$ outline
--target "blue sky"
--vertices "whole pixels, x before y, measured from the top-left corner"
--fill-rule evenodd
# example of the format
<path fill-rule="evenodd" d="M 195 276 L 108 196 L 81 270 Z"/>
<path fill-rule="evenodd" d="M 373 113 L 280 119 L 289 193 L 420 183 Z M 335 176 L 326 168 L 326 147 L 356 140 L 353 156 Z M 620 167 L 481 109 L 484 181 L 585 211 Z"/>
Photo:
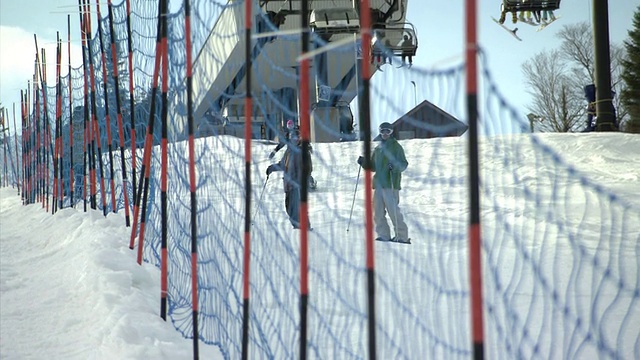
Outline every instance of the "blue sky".
<path fill-rule="evenodd" d="M 0 102 L 11 109 L 14 102 L 19 113 L 19 89 L 24 89 L 33 72 L 33 64 L 35 49 L 33 34 L 38 34 L 38 46 L 46 48 L 49 61 L 54 61 L 56 31 L 60 31 L 61 39 L 67 40 L 67 13 L 71 12 L 72 44 L 72 66 L 77 67 L 81 64 L 77 8 L 77 0 L 6 0 L 0 2 Z M 593 0 L 564 0 L 556 15 L 561 17 L 557 22 L 540 32 L 536 32 L 536 28 L 523 24 L 518 24 L 521 42 L 517 41 L 492 21 L 490 16 L 499 17 L 500 0 L 481 0 L 479 4 L 478 24 L 479 42 L 487 55 L 490 69 L 501 92 L 509 95 L 509 101 L 518 108 L 522 109 L 529 103 L 529 97 L 523 84 L 521 65 L 537 53 L 557 47 L 556 33 L 563 25 L 592 20 Z M 419 49 L 413 64 L 422 68 L 443 68 L 459 64 L 462 60 L 464 43 L 464 1 L 409 0 L 408 20 L 417 27 L 419 42 Z M 637 4 L 628 0 L 609 0 L 610 40 L 620 44 L 627 38 Z M 68 63 L 66 46 L 63 51 L 63 64 Z M 107 14 L 106 1 L 101 1 L 103 15 Z M 51 67 L 47 76 L 52 79 L 56 72 Z M 66 66 L 62 70 L 63 77 L 67 73 Z M 122 0 L 113 0 L 115 5 Z M 424 98 L 419 92 L 417 98 Z M 92 1 L 92 11 L 96 3 Z"/>

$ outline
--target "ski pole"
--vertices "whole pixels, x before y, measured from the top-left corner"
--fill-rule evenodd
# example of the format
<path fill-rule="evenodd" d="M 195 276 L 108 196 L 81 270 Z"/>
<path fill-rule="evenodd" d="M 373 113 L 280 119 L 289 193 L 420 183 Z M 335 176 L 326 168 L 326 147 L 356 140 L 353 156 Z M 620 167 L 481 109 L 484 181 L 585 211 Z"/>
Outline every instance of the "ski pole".
<path fill-rule="evenodd" d="M 356 196 L 359 179 L 360 173 L 362 167 L 360 165 L 359 168 L 356 182 L 355 187 L 352 204 L 350 214 L 346 231 L 348 232 L 349 230 L 351 220 Z"/>
<path fill-rule="evenodd" d="M 267 178 L 266 178 L 262 189 L 260 195 L 259 199 L 256 205 L 256 208 L 252 217 L 252 221 L 251 224 L 253 225 L 255 221 L 255 218 L 257 214 L 259 207 L 261 203 L 264 192 L 266 188 L 267 183 L 269 178 L 269 175 L 267 175 Z"/>

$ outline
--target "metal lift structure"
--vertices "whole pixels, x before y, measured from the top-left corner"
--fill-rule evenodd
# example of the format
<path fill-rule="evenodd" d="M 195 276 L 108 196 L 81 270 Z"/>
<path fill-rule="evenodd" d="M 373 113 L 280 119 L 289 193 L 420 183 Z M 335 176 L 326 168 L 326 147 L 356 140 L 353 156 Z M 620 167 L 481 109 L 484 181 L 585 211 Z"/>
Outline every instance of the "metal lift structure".
<path fill-rule="evenodd" d="M 316 50 L 311 62 L 310 94 L 312 103 L 311 132 L 312 142 L 330 142 L 344 140 L 344 130 L 354 128 L 345 124 L 346 109 L 357 94 L 358 75 L 360 71 L 360 45 L 359 0 L 313 0 L 310 5 L 311 49 Z M 298 120 L 298 57 L 300 53 L 301 0 L 258 0 L 253 7 L 254 18 L 252 32 L 255 36 L 251 49 L 253 81 L 251 89 L 254 101 L 253 138 L 274 139 L 288 119 Z M 224 133 L 242 136 L 244 120 L 245 68 L 244 6 L 233 5 L 240 1 L 230 0 L 227 7 L 221 13 L 193 64 L 194 116 L 198 127 L 211 122 L 225 128 Z M 375 31 L 384 33 L 389 45 L 388 49 L 394 56 L 415 55 L 418 44 L 416 30 L 406 19 L 408 0 L 371 0 L 371 13 Z M 181 114 L 176 113 L 176 136 L 181 139 L 186 131 L 186 121 L 181 120 Z M 331 48 L 330 44 L 338 41 L 347 45 Z M 410 35 L 412 40 L 401 45 L 405 35 Z M 373 54 L 367 54 L 375 64 L 376 58 Z M 378 70 L 371 66 L 371 76 Z M 239 130 L 233 133 L 234 124 Z"/>

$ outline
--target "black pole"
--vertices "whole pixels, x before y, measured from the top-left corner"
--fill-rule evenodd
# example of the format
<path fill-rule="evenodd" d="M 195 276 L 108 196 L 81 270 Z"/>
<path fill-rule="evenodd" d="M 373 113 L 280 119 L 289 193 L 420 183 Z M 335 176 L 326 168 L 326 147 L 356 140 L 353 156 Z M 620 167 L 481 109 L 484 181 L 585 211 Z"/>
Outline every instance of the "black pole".
<path fill-rule="evenodd" d="M 193 103 L 192 59 L 191 28 L 190 16 L 191 10 L 190 0 L 185 0 L 184 4 L 185 12 L 185 38 L 186 60 L 187 105 L 188 127 L 189 179 L 191 214 L 191 262 L 192 284 L 192 309 L 193 343 L 193 359 L 199 359 L 198 311 L 198 269 L 197 264 L 198 260 L 197 233 L 196 171 L 195 164 L 194 126 Z"/>
<path fill-rule="evenodd" d="M 73 90 L 72 85 L 72 78 L 71 55 L 71 21 L 69 14 L 67 18 L 68 28 L 68 58 L 69 94 L 68 98 L 69 102 L 69 156 L 70 167 L 69 169 L 70 197 L 70 207 L 75 207 L 74 200 L 74 188 L 75 184 L 74 177 L 75 176 L 74 171 L 73 144 L 73 99 L 72 94 Z"/>
<path fill-rule="evenodd" d="M 241 360 L 245 360 L 249 359 L 249 335 L 250 313 L 250 271 L 251 225 L 253 221 L 251 217 L 251 196 L 252 192 L 251 179 L 251 114 L 253 105 L 251 88 L 252 84 L 251 35 L 252 3 L 247 1 L 245 4 L 245 66 L 246 70 L 245 123 L 245 211 L 244 234 L 243 265 L 243 311 Z M 191 103 L 189 103 L 189 138 L 192 142 L 192 132 Z M 191 100 L 191 76 L 187 79 L 189 88 L 188 99 Z M 185 8 L 190 9 L 186 6 L 190 3 L 186 0 Z M 191 49 L 187 47 L 187 53 L 190 54 Z M 191 65 L 189 62 L 186 66 L 190 69 Z M 187 12 L 187 19 L 189 19 Z M 187 33 L 186 36 L 191 35 Z"/>
<path fill-rule="evenodd" d="M 596 99 L 596 115 L 597 113 L 596 127 L 597 131 L 616 131 L 617 129 L 614 119 L 611 84 L 610 46 L 609 35 L 608 12 L 608 0 L 593 0 L 593 27 L 595 54 L 595 71 Z"/>
<path fill-rule="evenodd" d="M 168 108 L 167 104 L 168 100 L 168 66 L 167 31 L 168 1 L 163 0 L 160 2 L 162 10 L 161 15 L 157 20 L 162 23 L 161 29 L 162 47 L 162 57 L 161 61 L 162 65 L 161 116 L 161 210 L 161 318 L 166 321 L 167 305 L 167 288 L 168 264 L 168 205 L 167 192 L 168 182 L 167 178 L 168 158 L 168 126 L 167 122 Z"/>

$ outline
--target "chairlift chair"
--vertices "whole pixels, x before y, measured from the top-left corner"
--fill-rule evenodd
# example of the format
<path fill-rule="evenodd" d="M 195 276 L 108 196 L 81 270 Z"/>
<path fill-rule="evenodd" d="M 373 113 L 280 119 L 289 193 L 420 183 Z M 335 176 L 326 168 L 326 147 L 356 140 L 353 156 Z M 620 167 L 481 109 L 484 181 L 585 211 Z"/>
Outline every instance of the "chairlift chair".
<path fill-rule="evenodd" d="M 520 13 L 520 20 L 524 21 L 521 15 L 526 12 L 535 17 L 535 23 L 526 22 L 532 25 L 540 25 L 542 20 L 546 20 L 541 17 L 542 12 L 552 12 L 559 9 L 561 0 L 502 0 L 501 9 L 501 14 L 499 22 L 501 24 L 505 22 L 506 13 L 510 12 L 512 15 L 512 19 L 513 23 L 516 23 L 518 19 L 517 14 Z"/>
<path fill-rule="evenodd" d="M 395 56 L 415 56 L 418 48 L 418 37 L 414 25 L 408 22 L 398 23 L 391 26 L 384 24 L 374 24 L 374 36 L 372 39 L 372 47 L 374 55 L 381 55 L 390 52 Z"/>
<path fill-rule="evenodd" d="M 354 8 L 328 8 L 326 9 L 316 9 L 311 11 L 310 16 L 309 25 L 312 30 L 319 35 L 345 33 L 347 34 L 359 32 L 360 26 L 359 15 Z"/>
<path fill-rule="evenodd" d="M 504 9 L 506 12 L 521 11 L 553 11 L 559 9 L 561 0 L 503 0 Z"/>

